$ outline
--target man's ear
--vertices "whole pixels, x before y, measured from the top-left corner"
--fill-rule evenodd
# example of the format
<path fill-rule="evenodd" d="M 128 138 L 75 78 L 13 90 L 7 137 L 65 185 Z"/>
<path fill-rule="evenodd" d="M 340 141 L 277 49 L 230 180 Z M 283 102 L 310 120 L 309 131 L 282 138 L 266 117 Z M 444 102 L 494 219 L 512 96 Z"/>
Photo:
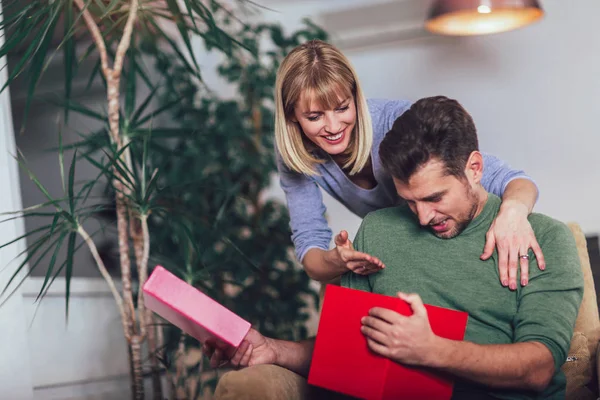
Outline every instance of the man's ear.
<path fill-rule="evenodd" d="M 467 161 L 465 169 L 465 173 L 471 182 L 475 184 L 479 184 L 481 180 L 483 172 L 484 167 L 482 154 L 478 151 L 473 151 L 470 155 Z"/>

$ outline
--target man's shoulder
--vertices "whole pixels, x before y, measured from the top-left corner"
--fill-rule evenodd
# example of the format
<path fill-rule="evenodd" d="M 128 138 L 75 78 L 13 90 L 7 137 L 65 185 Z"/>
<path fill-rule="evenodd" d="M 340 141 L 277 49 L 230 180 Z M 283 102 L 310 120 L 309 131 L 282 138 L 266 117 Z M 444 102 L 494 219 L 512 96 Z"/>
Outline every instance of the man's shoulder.
<path fill-rule="evenodd" d="M 560 259 L 566 268 L 570 268 L 564 263 L 569 260 L 579 263 L 579 259 L 576 241 L 571 229 L 563 222 L 543 214 L 533 213 L 529 217 L 529 221 L 532 227 L 533 231 L 547 262 L 551 258 Z"/>
<path fill-rule="evenodd" d="M 544 214 L 538 213 L 533 213 L 529 215 L 528 219 L 541 245 L 544 239 L 554 239 L 562 237 L 571 238 L 572 234 L 568 226 L 563 222 Z"/>
<path fill-rule="evenodd" d="M 416 222 L 414 216 L 407 204 L 379 209 L 368 213 L 363 220 L 363 224 L 374 225 L 391 225 L 399 227 L 406 226 L 415 226 Z"/>

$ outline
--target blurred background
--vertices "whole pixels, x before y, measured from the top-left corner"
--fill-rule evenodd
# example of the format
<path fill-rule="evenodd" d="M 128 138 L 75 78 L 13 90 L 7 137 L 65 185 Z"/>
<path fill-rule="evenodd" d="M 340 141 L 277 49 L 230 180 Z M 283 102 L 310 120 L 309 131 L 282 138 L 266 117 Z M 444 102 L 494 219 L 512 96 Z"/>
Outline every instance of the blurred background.
<path fill-rule="evenodd" d="M 600 194 L 600 169 L 596 152 L 600 145 L 596 118 L 600 101 L 600 24 L 600 2 L 593 0 L 543 0 L 544 18 L 530 25 L 510 32 L 462 37 L 440 36 L 424 29 L 432 0 L 257 0 L 240 8 L 223 0 L 224 8 L 214 12 L 216 21 L 226 27 L 241 23 L 248 28 L 235 31 L 235 39 L 256 50 L 251 54 L 220 50 L 218 45 L 197 34 L 181 48 L 191 49 L 198 63 L 201 77 L 159 45 L 140 42 L 136 61 L 146 73 L 134 76 L 138 84 L 131 101 L 139 111 L 131 136 L 151 134 L 149 164 L 161 169 L 160 184 L 165 195 L 156 197 L 160 208 L 179 211 L 167 218 L 156 213 L 151 221 L 151 265 L 163 264 L 275 337 L 302 339 L 315 333 L 318 286 L 307 278 L 293 258 L 285 202 L 272 159 L 272 95 L 276 66 L 294 45 L 310 38 L 325 38 L 339 47 L 353 63 L 368 98 L 416 100 L 431 95 L 445 95 L 459 100 L 472 115 L 477 125 L 481 149 L 528 173 L 537 183 L 541 194 L 535 210 L 566 222 L 578 222 L 586 233 L 594 275 L 600 276 L 598 241 L 600 214 L 595 203 Z M 130 395 L 128 355 L 118 309 L 88 250 L 84 247 L 74 255 L 68 321 L 65 315 L 65 271 L 55 270 L 49 274 L 48 265 L 53 253 L 41 254 L 39 263 L 0 311 L 0 341 L 3 355 L 0 382 L 12 399 L 125 399 Z M 0 162 L 3 212 L 45 202 L 45 196 L 26 172 L 18 171 L 12 157 L 19 148 L 31 170 L 53 196 L 61 196 L 62 184 L 58 156 L 58 132 L 62 137 L 65 168 L 69 168 L 75 149 L 100 163 L 106 132 L 106 96 L 103 81 L 96 72 L 98 58 L 90 57 L 78 65 L 71 92 L 78 105 L 66 104 L 58 94 L 64 92 L 64 60 L 61 52 L 47 61 L 45 75 L 36 85 L 36 98 L 28 105 L 30 82 L 26 73 L 18 77 L 2 95 Z M 165 328 L 160 374 L 167 397 L 171 387 L 178 398 L 209 398 L 218 374 L 205 369 L 195 341 L 184 338 L 180 331 Z M 102 177 L 90 192 L 90 199 L 104 205 L 92 212 L 84 224 L 94 239 L 111 275 L 119 276 L 111 185 Z M 346 228 L 353 237 L 361 221 L 324 192 L 328 219 L 334 232 Z M 2 244 L 48 223 L 34 215 L 21 225 L 13 220 L 3 223 Z M 10 261 L 25 248 L 0 250 L 0 282 L 4 288 L 10 277 Z M 76 182 L 94 180 L 98 175 L 97 164 L 77 163 Z M 25 40 L 20 50 L 8 55 L 8 73 L 14 71 L 28 44 Z M 56 277 L 42 302 L 35 302 L 47 276 Z M 57 251 L 57 266 L 67 258 L 67 248 Z M 30 235 L 28 246 L 44 234 Z M 181 43 L 175 27 L 168 32 Z M 88 44 L 76 49 L 79 55 L 85 53 Z M 203 256 L 191 257 L 200 247 Z M 64 107 L 72 109 L 66 119 Z M 184 266 L 194 271 L 188 276 Z"/>

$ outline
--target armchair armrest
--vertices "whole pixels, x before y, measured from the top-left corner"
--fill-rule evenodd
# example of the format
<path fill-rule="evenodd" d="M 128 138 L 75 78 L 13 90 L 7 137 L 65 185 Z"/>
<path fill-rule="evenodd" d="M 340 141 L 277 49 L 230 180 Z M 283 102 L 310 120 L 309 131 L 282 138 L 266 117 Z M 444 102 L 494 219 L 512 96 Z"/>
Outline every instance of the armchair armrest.
<path fill-rule="evenodd" d="M 305 399 L 308 395 L 309 388 L 306 379 L 297 374 L 279 366 L 271 365 L 257 365 L 238 370 L 234 370 L 226 373 L 219 380 L 214 396 L 214 400 L 278 400 L 282 399 L 297 400 Z"/>

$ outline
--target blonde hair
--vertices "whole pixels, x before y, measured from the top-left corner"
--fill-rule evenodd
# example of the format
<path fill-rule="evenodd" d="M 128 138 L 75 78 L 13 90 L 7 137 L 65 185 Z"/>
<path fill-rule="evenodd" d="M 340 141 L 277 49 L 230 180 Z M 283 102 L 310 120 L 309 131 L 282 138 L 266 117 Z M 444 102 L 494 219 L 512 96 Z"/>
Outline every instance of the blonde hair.
<path fill-rule="evenodd" d="M 301 98 L 305 101 L 314 100 L 323 107 L 330 109 L 337 107 L 340 95 L 343 99 L 353 95 L 356 106 L 356 123 L 346 153 L 348 157 L 342 168 L 350 170 L 349 175 L 355 174 L 363 169 L 369 160 L 373 139 L 372 124 L 365 97 L 358 81 L 357 75 L 347 58 L 334 46 L 319 40 L 311 40 L 293 49 L 282 62 L 277 73 L 275 92 L 275 135 L 277 147 L 285 164 L 293 171 L 309 175 L 318 175 L 316 165 L 325 161 L 312 155 L 307 146 L 311 146 L 310 140 L 306 139 L 298 123 L 293 121 L 294 109 L 303 93 L 308 94 Z"/>

